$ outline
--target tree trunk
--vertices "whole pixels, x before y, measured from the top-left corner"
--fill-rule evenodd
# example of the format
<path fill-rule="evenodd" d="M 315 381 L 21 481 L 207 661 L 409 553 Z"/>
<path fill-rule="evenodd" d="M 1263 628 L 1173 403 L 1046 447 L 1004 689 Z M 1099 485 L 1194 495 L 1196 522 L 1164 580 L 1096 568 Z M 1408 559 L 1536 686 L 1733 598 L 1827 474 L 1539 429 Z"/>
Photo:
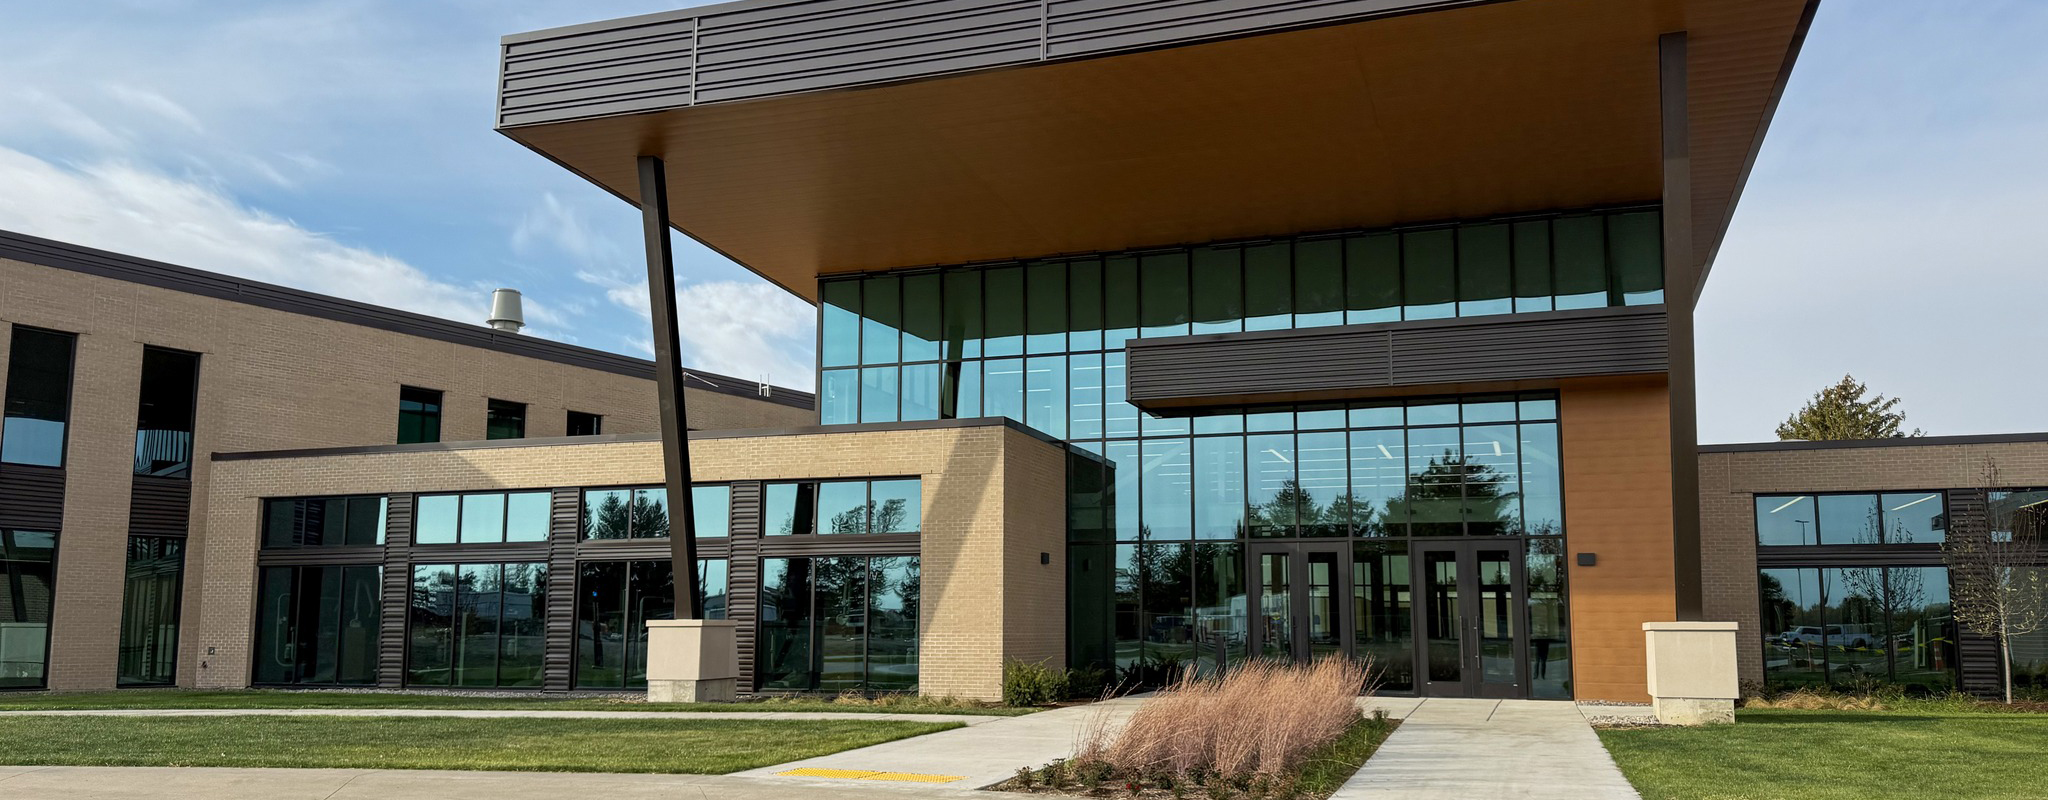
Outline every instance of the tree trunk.
<path fill-rule="evenodd" d="M 2010 644 L 2008 636 L 2001 634 L 2000 639 L 2000 649 L 2002 661 L 1999 666 L 2003 677 L 2004 701 L 2008 706 L 2013 703 Z"/>

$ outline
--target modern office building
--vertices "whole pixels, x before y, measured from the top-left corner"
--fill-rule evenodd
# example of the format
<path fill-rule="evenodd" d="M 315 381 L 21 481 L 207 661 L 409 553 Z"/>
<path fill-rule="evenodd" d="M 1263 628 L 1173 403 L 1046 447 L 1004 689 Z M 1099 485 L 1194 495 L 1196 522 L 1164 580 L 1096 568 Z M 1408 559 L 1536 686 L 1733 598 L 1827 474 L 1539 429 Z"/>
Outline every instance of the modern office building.
<path fill-rule="evenodd" d="M 222 633 L 209 618 L 223 606 L 256 611 L 255 591 L 293 598 L 263 605 L 267 636 L 281 630 L 278 615 L 307 617 L 304 630 L 280 646 L 346 683 L 356 651 L 359 632 L 329 610 L 377 598 L 375 557 L 389 507 L 381 498 L 271 506 L 292 533 L 268 540 L 260 573 L 254 545 L 228 551 L 209 534 L 220 517 L 233 518 L 263 501 L 220 492 L 217 452 L 400 443 L 428 451 L 466 440 L 562 442 L 655 429 L 655 391 L 650 362 L 464 324 L 11 233 L 0 233 L 0 395 L 4 395 L 4 425 L 0 425 L 0 687 L 74 689 L 209 683 Z M 694 372 L 689 391 L 693 426 L 710 429 L 791 425 L 814 419 L 810 395 Z M 224 636 L 246 642 L 255 626 L 244 619 Z M 514 496 L 506 513 L 517 517 L 525 499 Z M 307 552 L 336 552 L 335 559 L 307 558 Z"/>
<path fill-rule="evenodd" d="M 645 686 L 645 621 L 676 614 L 677 578 L 693 578 L 706 615 L 738 621 L 742 691 L 905 691 L 993 698 L 1005 659 L 1114 668 L 1138 679 L 1252 658 L 1369 657 L 1386 693 L 1645 700 L 1644 622 L 1709 619 L 1742 624 L 1745 680 L 1983 686 L 2000 662 L 1950 621 L 1936 540 L 1982 521 L 1970 508 L 2033 504 L 2048 481 L 2048 437 L 1695 447 L 1690 314 L 1814 9 L 1804 0 L 1586 0 L 1267 2 L 750 0 L 506 37 L 498 130 L 644 210 L 653 286 L 666 276 L 670 226 L 819 306 L 818 397 L 685 382 L 694 539 L 672 536 L 665 491 L 682 489 L 645 363 L 337 301 L 215 284 L 205 292 L 8 255 L 89 287 L 0 294 L 0 318 L 13 326 L 7 414 L 31 430 L 61 395 L 117 405 L 24 440 L 69 442 L 62 517 L 21 518 L 19 466 L 0 466 L 0 528 L 30 532 L 5 563 L 32 580 L 53 537 L 60 551 L 49 685 L 99 687 L 134 672 L 187 685 L 623 689 Z M 129 517 L 156 478 L 122 471 L 159 411 L 130 415 L 148 344 L 202 353 L 181 617 L 67 632 L 67 623 L 179 597 L 167 552 Z M 530 439 L 490 438 L 491 398 L 527 403 Z M 408 443 L 426 424 L 413 388 L 443 391 L 444 442 Z M 79 333 L 76 369 L 36 354 L 47 332 Z M 177 634 L 175 667 L 131 647 Z M 193 302 L 213 303 L 205 331 L 189 331 Z M 261 334 L 209 345 L 243 319 Z M 602 431 L 569 421 L 570 410 L 605 415 Z M 121 313 L 89 312 L 105 284 Z M 1979 477 L 1987 457 L 2006 475 L 1999 487 Z"/>

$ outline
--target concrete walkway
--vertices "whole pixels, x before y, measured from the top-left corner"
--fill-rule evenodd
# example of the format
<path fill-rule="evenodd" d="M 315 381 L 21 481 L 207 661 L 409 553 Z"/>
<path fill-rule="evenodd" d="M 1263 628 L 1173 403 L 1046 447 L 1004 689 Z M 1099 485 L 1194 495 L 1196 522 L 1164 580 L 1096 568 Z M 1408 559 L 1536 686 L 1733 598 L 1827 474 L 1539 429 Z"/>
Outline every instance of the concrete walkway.
<path fill-rule="evenodd" d="M 287 709 L 97 709 L 0 711 L 0 718 L 11 716 L 100 716 L 185 717 L 277 716 L 517 718 L 643 720 L 648 721 L 714 719 L 777 720 L 793 721 L 832 720 L 955 722 L 971 726 L 1012 718 L 990 715 L 836 712 L 741 712 L 522 710 L 428 709 L 332 709 L 291 708 Z"/>
<path fill-rule="evenodd" d="M 734 774 L 738 777 L 763 779 L 768 782 L 829 780 L 835 786 L 869 785 L 881 781 L 965 789 L 984 787 L 1012 777 L 1020 767 L 1038 767 L 1073 754 L 1090 727 L 1099 724 L 1114 730 L 1144 701 L 1144 697 L 1127 697 L 1093 704 L 998 719 L 971 727 L 940 732 Z"/>
<path fill-rule="evenodd" d="M 453 798 L 489 798 L 493 800 L 558 800 L 562 798 L 599 797 L 609 800 L 669 800 L 707 798 L 722 800 L 785 800 L 796 797 L 860 800 L 905 800 L 902 784 L 782 779 L 773 781 L 725 776 L 635 774 L 332 769 L 265 769 L 154 767 L 0 767 L 0 796 L 10 800 L 162 800 L 191 798 L 209 800 L 449 800 Z M 962 798 L 988 795 L 957 789 L 917 785 L 921 796 Z"/>
<path fill-rule="evenodd" d="M 1634 800 L 1639 797 L 1615 765 L 1575 703 L 1557 701 L 1375 698 L 1366 703 L 1403 718 L 1402 724 L 1363 767 L 1335 793 L 1332 800 L 1385 797 L 1412 798 L 1418 800 L 1484 798 L 1507 800 Z"/>

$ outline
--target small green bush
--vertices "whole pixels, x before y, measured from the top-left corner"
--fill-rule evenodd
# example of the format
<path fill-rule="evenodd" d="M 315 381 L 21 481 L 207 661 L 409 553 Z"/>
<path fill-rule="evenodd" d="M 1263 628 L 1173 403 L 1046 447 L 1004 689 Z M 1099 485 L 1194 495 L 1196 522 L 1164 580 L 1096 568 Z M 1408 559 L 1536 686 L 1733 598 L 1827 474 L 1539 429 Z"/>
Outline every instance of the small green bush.
<path fill-rule="evenodd" d="M 1047 705 L 1067 698 L 1071 684 L 1071 672 L 1064 668 L 1012 659 L 1004 663 L 1001 697 L 1006 705 L 1021 707 Z"/>

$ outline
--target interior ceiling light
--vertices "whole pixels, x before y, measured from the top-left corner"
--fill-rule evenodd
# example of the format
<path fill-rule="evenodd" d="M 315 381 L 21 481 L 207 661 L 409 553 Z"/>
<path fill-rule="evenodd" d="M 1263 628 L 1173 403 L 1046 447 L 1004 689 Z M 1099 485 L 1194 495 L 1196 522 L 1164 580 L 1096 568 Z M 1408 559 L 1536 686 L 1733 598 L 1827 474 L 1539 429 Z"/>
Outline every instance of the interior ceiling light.
<path fill-rule="evenodd" d="M 1807 499 L 1805 496 L 1796 497 L 1773 509 L 1770 513 L 1774 514 L 1780 512 L 1793 505 Z"/>
<path fill-rule="evenodd" d="M 1890 511 L 1896 512 L 1915 505 L 1934 499 L 1937 495 L 1933 494 L 1929 494 L 1919 498 L 1890 509 Z"/>

